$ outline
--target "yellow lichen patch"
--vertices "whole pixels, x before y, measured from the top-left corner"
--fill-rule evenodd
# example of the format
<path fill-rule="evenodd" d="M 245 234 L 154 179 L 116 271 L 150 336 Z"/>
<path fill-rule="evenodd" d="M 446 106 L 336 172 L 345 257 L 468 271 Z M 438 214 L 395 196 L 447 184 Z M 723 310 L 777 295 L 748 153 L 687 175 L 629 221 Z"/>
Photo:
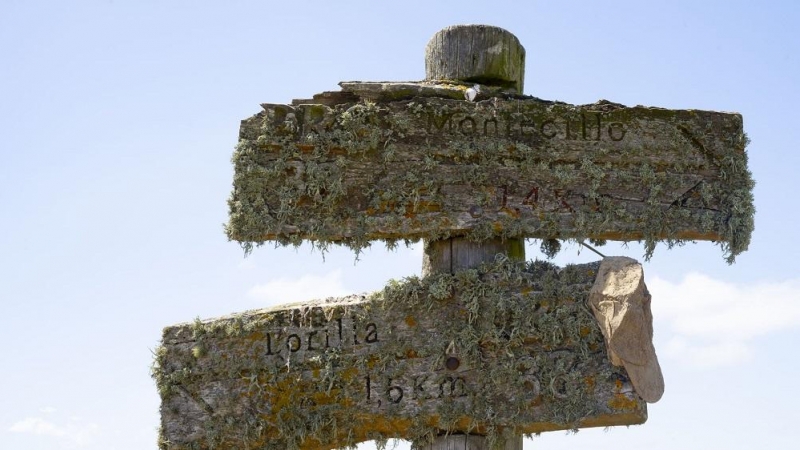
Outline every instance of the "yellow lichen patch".
<path fill-rule="evenodd" d="M 207 352 L 205 348 L 202 344 L 199 344 L 192 347 L 192 355 L 196 358 L 200 358 L 206 355 L 206 351 Z"/>
<path fill-rule="evenodd" d="M 529 407 L 537 407 L 543 404 L 544 399 L 542 395 L 539 395 L 529 402 Z"/>
<path fill-rule="evenodd" d="M 340 377 L 341 375 L 342 380 L 346 382 L 351 380 L 358 375 L 359 372 L 357 368 L 353 367 L 351 367 L 342 371 Z"/>
<path fill-rule="evenodd" d="M 367 431 L 382 433 L 388 436 L 397 435 L 401 435 L 412 427 L 413 421 L 409 419 L 388 418 L 379 416 L 356 414 L 354 418 L 358 424 L 368 424 L 369 427 Z"/>
<path fill-rule="evenodd" d="M 503 213 L 506 214 L 511 217 L 516 218 L 520 217 L 521 213 L 522 212 L 518 209 L 511 208 L 507 207 L 503 207 L 499 210 Z"/>
<path fill-rule="evenodd" d="M 315 146 L 314 145 L 302 144 L 296 144 L 297 149 L 302 153 L 305 154 L 309 154 L 313 152 L 315 148 Z"/>
<path fill-rule="evenodd" d="M 639 406 L 640 402 L 621 393 L 616 393 L 613 398 L 608 401 L 608 406 L 614 410 L 627 410 L 631 411 L 636 409 Z"/>
<path fill-rule="evenodd" d="M 337 403 L 337 398 L 334 392 L 329 393 L 325 392 L 318 391 L 311 394 L 311 398 L 315 406 L 327 405 Z"/>
<path fill-rule="evenodd" d="M 264 333 L 257 331 L 250 333 L 247 337 L 248 340 L 253 341 L 259 341 L 257 342 L 263 341 L 265 338 Z"/>
<path fill-rule="evenodd" d="M 545 300 L 543 300 L 539 302 L 539 303 L 542 308 L 548 308 L 551 306 L 549 301 Z"/>

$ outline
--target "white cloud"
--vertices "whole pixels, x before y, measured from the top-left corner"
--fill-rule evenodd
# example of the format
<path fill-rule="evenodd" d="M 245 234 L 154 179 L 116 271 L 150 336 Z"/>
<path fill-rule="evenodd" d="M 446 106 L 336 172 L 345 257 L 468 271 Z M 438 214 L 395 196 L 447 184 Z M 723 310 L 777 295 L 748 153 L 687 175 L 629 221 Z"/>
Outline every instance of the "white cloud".
<path fill-rule="evenodd" d="M 66 432 L 64 429 L 58 427 L 52 423 L 40 418 L 30 418 L 30 417 L 17 422 L 10 427 L 9 431 L 13 432 L 26 433 L 59 437 L 65 436 Z"/>
<path fill-rule="evenodd" d="M 656 277 L 646 282 L 653 297 L 652 306 L 655 320 L 667 323 L 672 335 L 663 350 L 666 356 L 676 358 L 700 367 L 713 367 L 743 363 L 752 358 L 754 351 L 752 342 L 754 338 L 800 326 L 800 280 L 742 285 L 720 281 L 699 273 L 690 273 L 679 284 L 671 283 Z"/>
<path fill-rule="evenodd" d="M 50 406 L 48 406 L 41 408 L 40 411 L 45 414 L 52 414 L 56 412 L 58 410 L 54 407 Z"/>
<path fill-rule="evenodd" d="M 37 417 L 29 417 L 13 424 L 9 429 L 10 432 L 30 434 L 54 437 L 58 439 L 66 445 L 66 448 L 80 448 L 85 447 L 90 444 L 99 433 L 99 426 L 94 423 L 85 423 L 79 419 L 73 419 L 65 425 L 59 425 L 44 419 Z M 54 411 L 54 408 L 48 408 Z"/>
<path fill-rule="evenodd" d="M 248 295 L 256 298 L 262 303 L 262 307 L 330 297 L 343 296 L 353 293 L 343 286 L 340 270 L 335 270 L 322 276 L 312 275 L 305 275 L 296 279 L 280 278 L 255 286 L 249 290 Z"/>

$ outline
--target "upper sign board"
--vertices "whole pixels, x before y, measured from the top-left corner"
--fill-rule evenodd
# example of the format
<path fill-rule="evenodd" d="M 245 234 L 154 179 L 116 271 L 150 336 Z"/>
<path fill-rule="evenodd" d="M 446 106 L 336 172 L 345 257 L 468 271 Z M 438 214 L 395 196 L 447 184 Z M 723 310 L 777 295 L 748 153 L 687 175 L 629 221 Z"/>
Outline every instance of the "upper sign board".
<path fill-rule="evenodd" d="M 753 226 L 752 183 L 747 167 L 746 142 L 740 114 L 624 106 L 605 101 L 579 106 L 507 94 L 483 87 L 474 103 L 463 99 L 466 86 L 424 83 L 342 83 L 343 90 L 287 105 L 263 104 L 264 111 L 242 122 L 238 147 L 234 155 L 235 176 L 227 231 L 230 238 L 248 244 L 267 241 L 296 242 L 303 239 L 359 245 L 372 240 L 414 239 L 465 236 L 480 240 L 496 237 L 560 238 L 661 241 L 706 240 L 719 241 L 730 258 L 746 249 Z"/>

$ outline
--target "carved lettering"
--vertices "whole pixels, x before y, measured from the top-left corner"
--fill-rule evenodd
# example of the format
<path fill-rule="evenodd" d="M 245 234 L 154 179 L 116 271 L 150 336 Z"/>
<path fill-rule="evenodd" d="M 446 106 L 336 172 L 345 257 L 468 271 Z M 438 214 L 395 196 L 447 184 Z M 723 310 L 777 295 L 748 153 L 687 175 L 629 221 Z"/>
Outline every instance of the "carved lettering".
<path fill-rule="evenodd" d="M 533 399 L 538 398 L 541 394 L 541 387 L 539 379 L 533 375 L 527 375 L 523 377 L 523 384 L 525 388 L 525 392 L 528 398 Z"/>
<path fill-rule="evenodd" d="M 553 396 L 560 399 L 564 399 L 568 397 L 567 379 L 565 375 L 558 375 L 552 379 L 550 383 L 550 389 Z"/>
<path fill-rule="evenodd" d="M 381 342 L 378 326 L 374 321 L 363 325 L 359 324 L 355 318 L 351 318 L 352 322 L 352 341 L 349 336 L 344 336 L 344 329 L 345 325 L 349 327 L 350 323 L 345 324 L 343 318 L 332 319 L 326 322 L 324 317 L 317 320 L 312 316 L 308 322 L 308 326 L 300 326 L 300 322 L 296 322 L 292 328 L 279 330 L 268 330 L 264 331 L 265 341 L 265 356 L 273 356 L 282 359 L 280 355 L 284 347 L 289 353 L 308 352 L 322 352 L 332 347 L 340 347 L 349 345 L 374 344 Z M 336 341 L 337 332 L 339 337 Z"/>
<path fill-rule="evenodd" d="M 567 198 L 572 195 L 572 191 L 561 189 L 554 189 L 547 192 L 552 192 L 552 197 L 558 204 L 557 209 L 565 209 L 571 212 L 575 212 L 574 208 L 568 203 Z M 533 186 L 528 192 L 522 202 L 523 205 L 529 206 L 533 209 L 537 209 L 540 205 L 539 204 L 540 196 L 539 198 L 540 188 L 537 186 Z"/>
<path fill-rule="evenodd" d="M 601 122 L 601 118 L 600 114 L 595 114 L 596 122 L 596 132 L 595 141 L 600 141 L 601 139 L 601 128 L 602 130 Z"/>
<path fill-rule="evenodd" d="M 301 344 L 301 338 L 296 334 L 290 334 L 287 338 L 286 345 L 288 350 L 293 353 L 300 350 Z"/>
<path fill-rule="evenodd" d="M 393 380 L 389 377 L 387 380 L 387 386 L 386 395 L 389 401 L 396 404 L 402 400 L 404 395 L 402 387 L 392 385 Z"/>
<path fill-rule="evenodd" d="M 540 128 L 540 132 L 545 138 L 552 139 L 556 137 L 558 133 L 557 132 L 554 119 L 547 119 L 541 122 Z M 549 127 L 549 132 L 548 130 Z"/>
<path fill-rule="evenodd" d="M 493 125 L 491 136 L 497 136 L 498 132 L 498 122 L 496 118 L 492 118 L 484 121 L 483 126 L 483 132 L 484 136 L 489 136 L 490 134 L 488 130 L 489 123 Z"/>
<path fill-rule="evenodd" d="M 373 343 L 378 342 L 377 324 L 373 323 L 369 323 L 366 327 L 367 334 L 365 340 L 368 343 Z"/>
<path fill-rule="evenodd" d="M 534 186 L 527 194 L 525 198 L 522 203 L 524 205 L 530 205 L 534 210 L 538 206 L 539 192 L 539 186 Z"/>
<path fill-rule="evenodd" d="M 426 400 L 432 398 L 430 394 L 425 390 L 425 384 L 428 380 L 429 377 L 426 375 L 414 377 L 412 395 L 412 399 L 421 399 Z"/>
<path fill-rule="evenodd" d="M 411 376 L 407 378 L 386 378 L 385 389 L 377 388 L 386 394 L 384 396 L 387 401 L 397 404 L 406 399 L 418 401 L 447 398 L 460 398 L 469 396 L 469 391 L 465 377 L 453 376 L 423 374 Z M 366 398 L 371 400 L 372 380 L 370 376 L 365 376 L 366 388 Z M 538 393 L 538 383 L 536 387 Z M 406 396 L 407 392 L 411 395 Z"/>
<path fill-rule="evenodd" d="M 588 206 L 594 212 L 600 212 L 602 211 L 600 198 L 609 198 L 608 194 L 601 194 L 593 199 L 585 195 L 582 195 L 583 202 L 583 206 Z"/>
<path fill-rule="evenodd" d="M 622 123 L 618 122 L 614 122 L 608 125 L 608 135 L 611 140 L 616 141 L 620 141 L 624 138 L 627 131 Z"/>
<path fill-rule="evenodd" d="M 517 115 L 483 118 L 478 115 L 468 115 L 453 113 L 440 113 L 432 111 L 428 113 L 427 132 L 444 133 L 458 133 L 469 136 L 481 134 L 486 137 L 495 137 L 501 134 L 507 137 L 528 138 L 537 135 L 549 140 L 560 138 L 567 140 L 592 141 L 598 142 L 602 140 L 604 135 L 612 141 L 620 141 L 625 138 L 627 130 L 623 122 L 613 122 L 604 127 L 601 113 L 582 113 L 577 117 L 561 116 L 555 115 L 536 120 L 528 116 L 521 116 Z"/>
<path fill-rule="evenodd" d="M 311 331 L 307 336 L 307 350 L 310 351 L 316 350 L 312 345 L 312 340 L 314 336 L 319 332 L 315 330 L 316 331 Z"/>
<path fill-rule="evenodd" d="M 535 131 L 535 124 L 533 120 L 525 119 L 520 121 L 519 125 L 520 133 L 523 136 L 529 135 L 533 135 Z M 526 132 L 526 127 L 531 129 L 532 130 Z"/>
<path fill-rule="evenodd" d="M 458 127 L 461 132 L 466 135 L 471 135 L 475 134 L 477 126 L 475 120 L 468 116 L 459 121 Z M 469 123 L 469 126 L 464 125 Z"/>
<path fill-rule="evenodd" d="M 455 398 L 464 397 L 468 395 L 465 380 L 461 377 L 454 377 L 446 376 L 439 384 L 439 397 L 442 398 L 446 397 Z"/>
<path fill-rule="evenodd" d="M 585 114 L 581 114 L 581 135 L 583 140 L 587 140 L 587 129 L 586 118 Z"/>
<path fill-rule="evenodd" d="M 267 331 L 266 337 L 267 335 L 267 355 L 271 356 L 274 355 L 278 355 L 281 351 L 279 347 L 273 354 L 272 345 L 272 334 L 268 332 Z"/>
<path fill-rule="evenodd" d="M 527 398 L 534 400 L 538 398 L 541 394 L 541 384 L 538 377 L 536 375 L 538 369 L 534 358 L 527 356 L 519 359 L 517 368 L 523 373 L 520 379 L 521 384 L 524 388 L 524 392 Z"/>
<path fill-rule="evenodd" d="M 446 113 L 439 116 L 432 112 L 429 112 L 428 117 L 428 132 L 431 132 L 431 127 L 435 128 L 440 134 L 444 129 L 447 125 L 448 131 L 452 131 L 452 113 Z"/>
<path fill-rule="evenodd" d="M 566 197 L 571 194 L 571 191 L 560 189 L 554 189 L 553 192 L 555 198 L 560 202 L 560 206 L 566 208 L 571 212 L 575 212 L 571 205 L 566 201 Z"/>

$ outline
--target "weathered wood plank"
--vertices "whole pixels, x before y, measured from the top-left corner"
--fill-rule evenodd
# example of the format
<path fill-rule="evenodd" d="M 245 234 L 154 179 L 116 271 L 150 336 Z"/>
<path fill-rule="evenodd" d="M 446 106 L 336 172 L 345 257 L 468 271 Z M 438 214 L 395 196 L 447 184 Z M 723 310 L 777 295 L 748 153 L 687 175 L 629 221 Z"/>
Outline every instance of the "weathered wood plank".
<path fill-rule="evenodd" d="M 384 291 L 367 296 L 354 296 L 251 312 L 214 320 L 166 327 L 154 372 L 162 399 L 161 447 L 177 450 L 219 448 L 329 449 L 371 439 L 402 438 L 421 443 L 430 442 L 440 429 L 500 436 L 582 427 L 639 424 L 646 420 L 646 405 L 632 388 L 624 369 L 611 366 L 600 329 L 585 302 L 598 269 L 598 263 L 557 268 L 541 261 L 524 266 L 503 261 L 474 270 L 390 283 Z"/>
<path fill-rule="evenodd" d="M 343 83 L 357 96 L 376 99 L 334 104 L 262 105 L 266 110 L 242 122 L 239 144 L 233 158 L 236 170 L 227 231 L 230 238 L 247 244 L 275 240 L 286 242 L 305 239 L 361 245 L 370 240 L 436 238 L 464 235 L 481 241 L 492 237 L 585 238 L 620 240 L 710 240 L 720 242 L 730 258 L 747 248 L 753 224 L 752 183 L 747 167 L 746 142 L 740 114 L 624 106 L 604 101 L 580 106 L 529 98 L 495 96 L 476 102 L 454 99 L 446 92 L 463 92 L 464 86 L 445 85 L 437 90 L 429 83 L 412 92 L 408 83 Z"/>

